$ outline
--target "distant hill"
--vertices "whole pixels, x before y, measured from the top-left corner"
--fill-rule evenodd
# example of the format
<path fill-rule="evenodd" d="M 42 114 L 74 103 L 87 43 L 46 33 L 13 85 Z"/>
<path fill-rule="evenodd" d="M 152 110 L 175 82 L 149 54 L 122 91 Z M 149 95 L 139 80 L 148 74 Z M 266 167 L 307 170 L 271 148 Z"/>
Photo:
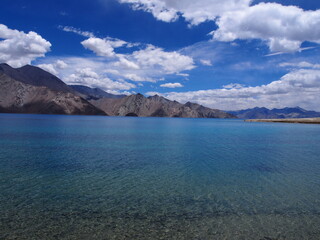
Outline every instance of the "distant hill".
<path fill-rule="evenodd" d="M 238 117 L 238 118 L 247 119 L 275 119 L 296 118 L 311 118 L 320 117 L 320 113 L 319 112 L 311 111 L 306 110 L 299 107 L 292 108 L 286 107 L 288 108 L 278 109 L 273 109 L 263 108 L 265 107 L 260 108 L 256 107 L 256 108 L 249 109 L 237 111 L 228 111 L 228 113 L 232 114 Z"/>
<path fill-rule="evenodd" d="M 105 115 L 105 113 L 84 99 L 77 95 L 74 90 L 65 84 L 65 83 L 55 76 L 39 68 L 28 65 L 17 69 L 13 68 L 6 64 L 0 64 L 0 112 L 11 113 L 28 113 L 51 114 L 68 114 L 91 115 Z"/>
<path fill-rule="evenodd" d="M 104 111 L 109 115 L 114 116 L 127 116 L 150 117 L 170 117 L 193 118 L 236 118 L 233 115 L 216 109 L 211 109 L 194 103 L 190 103 L 182 104 L 176 101 L 171 101 L 163 97 L 157 95 L 149 97 L 145 97 L 141 94 L 137 94 L 124 97 L 125 98 L 115 99 L 105 98 L 97 100 L 91 100 L 90 102 Z"/>
<path fill-rule="evenodd" d="M 91 88 L 86 86 L 80 85 L 69 85 L 73 90 L 83 95 L 83 97 L 87 100 L 97 100 L 101 98 L 122 98 L 127 96 L 125 95 L 117 95 L 108 93 L 99 88 Z"/>

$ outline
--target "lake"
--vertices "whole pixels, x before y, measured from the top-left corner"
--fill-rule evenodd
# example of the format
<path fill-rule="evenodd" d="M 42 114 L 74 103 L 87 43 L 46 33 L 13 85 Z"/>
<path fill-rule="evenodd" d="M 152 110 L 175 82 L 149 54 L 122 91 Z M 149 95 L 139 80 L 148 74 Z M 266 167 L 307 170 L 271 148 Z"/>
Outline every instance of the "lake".
<path fill-rule="evenodd" d="M 0 114 L 0 239 L 300 239 L 320 239 L 320 125 L 273 123 L 246 123 L 242 120 L 210 119 L 129 118 L 119 117 Z"/>

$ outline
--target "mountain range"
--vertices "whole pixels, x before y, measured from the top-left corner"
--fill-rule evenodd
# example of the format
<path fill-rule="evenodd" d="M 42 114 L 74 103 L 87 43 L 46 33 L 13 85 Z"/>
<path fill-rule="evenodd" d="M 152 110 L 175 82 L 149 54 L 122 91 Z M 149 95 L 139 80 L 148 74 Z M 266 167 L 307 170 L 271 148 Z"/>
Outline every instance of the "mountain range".
<path fill-rule="evenodd" d="M 128 96 L 124 95 L 116 95 L 108 93 L 98 88 L 90 88 L 86 86 L 76 85 L 69 86 L 57 77 L 37 67 L 29 65 L 19 68 L 13 68 L 7 64 L 0 64 L 0 113 L 28 113 L 53 114 L 101 115 L 120 116 L 155 117 L 171 117 L 194 118 L 235 118 L 235 116 L 220 110 L 208 108 L 198 104 L 190 103 L 182 104 L 176 101 L 171 101 L 163 97 L 158 96 L 146 97 L 140 94 L 136 94 Z"/>
<path fill-rule="evenodd" d="M 194 118 L 235 118 L 234 116 L 228 113 L 215 109 L 211 109 L 198 104 L 187 102 L 189 103 L 183 104 L 176 101 L 171 101 L 163 97 L 157 95 L 148 97 L 143 96 L 142 94 L 137 94 L 119 98 L 103 98 L 96 100 L 90 100 L 91 103 L 104 111 L 109 115 L 114 116 L 128 116 L 151 117 L 171 117 Z"/>
<path fill-rule="evenodd" d="M 318 112 L 313 111 L 309 111 L 299 107 L 290 108 L 290 107 L 279 109 L 273 108 L 275 109 L 270 109 L 262 107 L 263 108 L 255 107 L 257 108 L 248 109 L 237 111 L 228 111 L 229 113 L 234 115 L 242 119 L 275 119 L 296 118 L 311 118 L 320 117 L 320 113 Z"/>

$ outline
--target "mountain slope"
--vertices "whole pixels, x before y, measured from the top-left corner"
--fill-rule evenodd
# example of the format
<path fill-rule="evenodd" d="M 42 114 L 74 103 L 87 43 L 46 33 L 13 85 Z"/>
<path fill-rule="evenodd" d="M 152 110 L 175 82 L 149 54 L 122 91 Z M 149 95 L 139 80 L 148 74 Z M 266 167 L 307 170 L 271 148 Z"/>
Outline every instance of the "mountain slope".
<path fill-rule="evenodd" d="M 158 95 L 147 98 L 140 94 L 132 95 L 119 99 L 110 99 L 106 98 L 97 100 L 91 100 L 90 102 L 107 113 L 108 115 L 115 116 L 128 116 L 151 117 L 171 117 L 194 118 L 234 118 L 234 116 L 219 110 L 207 108 L 202 106 L 198 104 L 190 103 L 182 104 L 175 101 L 171 101 Z"/>
<path fill-rule="evenodd" d="M 295 118 L 309 118 L 320 117 L 320 113 L 318 112 L 312 111 L 308 111 L 299 107 L 292 108 L 274 109 L 260 108 L 256 107 L 256 108 L 237 111 L 227 111 L 230 113 L 237 116 L 238 118 L 249 119 L 274 119 Z"/>
<path fill-rule="evenodd" d="M 50 73 L 45 71 L 40 68 L 34 66 L 28 65 L 24 66 L 20 68 L 13 68 L 7 64 L 0 64 L 0 72 L 13 79 L 20 82 L 34 86 L 41 86 L 49 88 L 50 90 L 62 92 L 69 92 L 74 93 L 74 90 L 67 85 L 61 80 L 55 76 Z"/>
<path fill-rule="evenodd" d="M 52 75 L 38 68 L 28 66 L 17 69 L 12 68 L 6 64 L 0 64 L 0 112 L 15 113 L 30 113 L 53 114 L 68 114 L 91 115 L 105 115 L 105 113 L 82 98 L 74 94 L 72 89 L 70 88 L 59 79 Z"/>
<path fill-rule="evenodd" d="M 69 85 L 70 88 L 79 93 L 87 100 L 96 100 L 102 98 L 122 98 L 127 96 L 125 95 L 119 95 L 111 94 L 106 92 L 101 89 L 97 88 L 91 88 L 86 86 L 80 85 Z"/>

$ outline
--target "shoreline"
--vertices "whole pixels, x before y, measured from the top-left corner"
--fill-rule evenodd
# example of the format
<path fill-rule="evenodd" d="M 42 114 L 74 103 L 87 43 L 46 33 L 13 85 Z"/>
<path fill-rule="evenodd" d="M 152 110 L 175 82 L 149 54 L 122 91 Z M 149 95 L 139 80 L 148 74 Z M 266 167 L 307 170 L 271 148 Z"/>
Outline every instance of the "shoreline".
<path fill-rule="evenodd" d="M 320 124 L 320 118 L 294 118 L 290 119 L 248 119 L 243 121 L 248 122 L 263 122 L 280 123 L 291 123 L 308 124 Z"/>

